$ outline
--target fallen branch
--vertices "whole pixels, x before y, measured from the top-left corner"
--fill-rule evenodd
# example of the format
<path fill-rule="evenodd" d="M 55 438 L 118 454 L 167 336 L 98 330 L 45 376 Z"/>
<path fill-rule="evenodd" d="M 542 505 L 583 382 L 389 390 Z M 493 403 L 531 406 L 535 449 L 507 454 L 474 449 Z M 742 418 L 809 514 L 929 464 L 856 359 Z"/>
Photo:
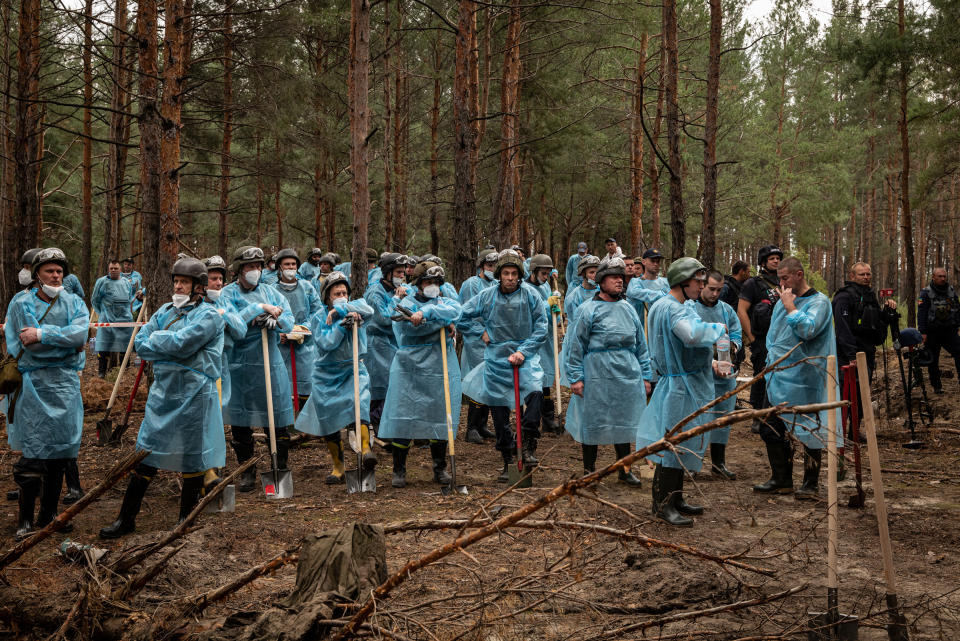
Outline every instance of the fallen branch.
<path fill-rule="evenodd" d="M 46 539 L 69 523 L 73 518 L 87 507 L 114 485 L 130 470 L 151 453 L 148 451 L 139 451 L 131 454 L 119 462 L 109 471 L 104 479 L 75 503 L 59 514 L 45 527 L 22 541 L 6 552 L 0 558 L 0 572 L 8 565 L 20 557 L 30 549 Z"/>
<path fill-rule="evenodd" d="M 145 569 L 134 578 L 115 590 L 111 596 L 112 599 L 121 601 L 129 598 L 135 595 L 146 586 L 147 583 L 159 574 L 173 556 L 179 552 L 187 543 L 183 543 L 172 549 L 153 565 Z"/>
<path fill-rule="evenodd" d="M 129 555 L 122 556 L 111 565 L 113 571 L 120 573 L 125 571 L 142 562 L 150 556 L 186 534 L 190 526 L 204 509 L 208 505 L 238 476 L 261 460 L 264 454 L 246 461 L 224 479 L 196 505 L 187 517 L 182 521 L 162 539 L 156 543 L 138 548 L 136 552 Z"/>
<path fill-rule="evenodd" d="M 420 558 L 409 562 L 374 590 L 368 599 L 336 637 L 336 641 L 353 637 L 359 624 L 363 623 L 372 613 L 377 602 L 383 600 L 398 586 L 407 580 L 414 572 L 519 522 L 531 514 L 553 503 L 572 492 L 597 483 L 601 479 L 638 460 L 720 427 L 786 413 L 805 414 L 847 406 L 843 401 L 799 406 L 788 406 L 784 404 L 768 408 L 736 411 L 670 437 L 665 437 L 626 456 L 602 469 L 580 478 L 569 480 L 522 507 L 468 534 L 463 535 Z"/>

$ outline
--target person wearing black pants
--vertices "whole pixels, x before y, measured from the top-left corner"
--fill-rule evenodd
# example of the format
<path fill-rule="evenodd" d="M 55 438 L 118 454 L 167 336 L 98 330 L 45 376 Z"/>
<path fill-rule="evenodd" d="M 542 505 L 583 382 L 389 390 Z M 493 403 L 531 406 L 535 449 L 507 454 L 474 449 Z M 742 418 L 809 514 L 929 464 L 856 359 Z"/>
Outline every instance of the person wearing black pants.
<path fill-rule="evenodd" d="M 759 249 L 757 262 L 759 269 L 758 275 L 745 281 L 740 291 L 737 312 L 743 332 L 744 344 L 750 346 L 750 359 L 755 375 L 765 367 L 767 357 L 766 336 L 774 308 L 779 298 L 777 270 L 784 253 L 775 245 L 769 245 Z M 762 379 L 751 385 L 749 401 L 754 410 L 766 407 L 766 381 Z M 755 421 L 753 429 L 756 433 L 759 429 L 759 423 Z"/>
<path fill-rule="evenodd" d="M 933 270 L 931 283 L 921 291 L 918 307 L 918 328 L 922 335 L 926 348 L 932 356 L 932 361 L 928 367 L 931 385 L 937 394 L 943 393 L 939 364 L 940 352 L 943 348 L 953 357 L 958 377 L 960 377 L 960 336 L 957 331 L 960 326 L 960 301 L 954 288 L 948 284 L 946 270 L 942 267 L 938 267 Z"/>

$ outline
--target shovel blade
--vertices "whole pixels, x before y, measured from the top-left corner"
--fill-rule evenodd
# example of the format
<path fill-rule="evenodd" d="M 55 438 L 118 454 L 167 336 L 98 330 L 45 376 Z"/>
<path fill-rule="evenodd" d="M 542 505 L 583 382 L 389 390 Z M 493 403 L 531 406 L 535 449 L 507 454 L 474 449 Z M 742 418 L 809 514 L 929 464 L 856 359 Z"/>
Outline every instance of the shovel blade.
<path fill-rule="evenodd" d="M 441 488 L 441 493 L 444 495 L 450 495 L 456 493 L 464 495 L 470 494 L 467 487 L 467 485 L 457 485 L 457 474 L 456 459 L 455 455 L 450 455 L 449 459 L 451 480 L 449 484 Z"/>
<path fill-rule="evenodd" d="M 519 470 L 513 465 L 508 465 L 508 481 L 509 485 L 519 488 L 527 488 L 532 487 L 532 474 L 533 468 L 524 468 L 523 470 Z"/>
<path fill-rule="evenodd" d="M 236 486 L 231 484 L 224 488 L 218 496 L 216 500 L 207 505 L 203 512 L 207 513 L 231 513 L 235 512 L 236 498 Z"/>
<path fill-rule="evenodd" d="M 97 438 L 97 446 L 104 446 L 109 442 L 113 435 L 113 425 L 112 420 L 108 418 L 104 418 L 97 422 L 96 426 Z"/>
<path fill-rule="evenodd" d="M 830 613 L 807 613 L 812 617 L 809 621 L 807 636 L 808 641 L 858 641 L 859 618 L 853 615 L 839 614 L 836 622 L 830 622 Z"/>
<path fill-rule="evenodd" d="M 359 492 L 369 492 L 376 493 L 376 484 L 374 470 L 360 470 L 348 470 L 345 475 L 346 486 L 348 494 L 353 494 Z"/>
<path fill-rule="evenodd" d="M 292 498 L 293 494 L 293 483 L 292 474 L 289 469 L 270 471 L 261 474 L 261 482 L 266 499 L 283 499 Z"/>

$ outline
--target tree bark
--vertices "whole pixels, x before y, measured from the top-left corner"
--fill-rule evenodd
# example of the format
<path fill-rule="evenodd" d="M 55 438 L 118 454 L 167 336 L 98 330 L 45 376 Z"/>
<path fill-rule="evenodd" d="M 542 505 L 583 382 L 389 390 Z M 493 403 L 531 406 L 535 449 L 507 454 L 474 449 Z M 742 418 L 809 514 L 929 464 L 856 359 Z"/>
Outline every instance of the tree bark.
<path fill-rule="evenodd" d="M 370 197 L 368 180 L 367 141 L 369 126 L 368 102 L 370 53 L 370 5 L 368 0 L 351 0 L 350 62 L 349 66 L 350 84 L 349 92 L 351 145 L 350 154 L 352 178 L 353 235 L 351 289 L 353 297 L 362 296 L 367 284 L 366 255 L 370 209 Z"/>
<path fill-rule="evenodd" d="M 383 81 L 384 130 L 382 155 L 383 159 L 384 183 L 383 191 L 384 223 L 384 251 L 392 251 L 394 247 L 393 234 L 394 230 L 392 202 L 391 150 L 393 119 L 391 105 L 391 52 L 392 54 L 390 0 L 384 0 L 384 28 Z"/>
<path fill-rule="evenodd" d="M 658 164 L 657 154 L 651 151 L 647 173 L 650 181 L 651 236 L 651 246 L 658 249 L 661 245 L 660 171 Z M 651 135 L 654 146 L 659 144 L 662 127 L 663 112 L 665 93 L 665 48 L 663 35 L 661 32 L 660 39 L 658 65 L 658 81 L 656 110 Z"/>
<path fill-rule="evenodd" d="M 903 299 L 911 302 L 917 298 L 916 283 L 916 265 L 913 236 L 909 186 L 910 176 L 910 154 L 908 124 L 908 62 L 906 58 L 908 52 L 902 51 L 899 72 L 899 95 L 900 101 L 899 128 L 901 147 L 900 195 L 902 216 L 901 221 L 901 228 L 904 247 L 904 258 L 906 270 L 905 290 L 902 294 Z M 905 40 L 905 15 L 904 0 L 898 0 L 898 33 L 901 40 Z M 916 305 L 908 304 L 908 326 L 916 327 Z"/>
<path fill-rule="evenodd" d="M 113 143 L 108 151 L 107 174 L 105 198 L 104 239 L 98 273 L 106 274 L 108 261 L 112 259 L 120 259 L 122 234 L 121 225 L 123 198 L 123 179 L 126 157 L 124 139 L 127 117 L 125 112 L 127 101 L 127 72 L 125 68 L 125 51 L 127 39 L 127 0 L 116 0 L 114 7 L 114 23 L 112 33 L 112 41 L 113 53 L 111 70 L 112 86 L 109 138 Z"/>
<path fill-rule="evenodd" d="M 454 136 L 454 209 L 452 218 L 454 247 L 453 278 L 456 282 L 461 282 L 473 274 L 476 237 L 476 188 L 475 175 L 471 170 L 471 161 L 475 154 L 477 137 L 474 125 L 474 104 L 471 100 L 470 50 L 472 39 L 471 33 L 475 3 L 471 0 L 459 0 L 459 7 L 455 54 L 453 106 Z"/>
<path fill-rule="evenodd" d="M 392 243 L 394 251 L 403 252 L 406 246 L 407 207 L 407 184 L 408 180 L 407 155 L 407 146 L 409 127 L 409 108 L 408 75 L 405 68 L 405 59 L 402 39 L 397 37 L 396 58 L 394 120 L 393 170 L 396 183 L 396 191 L 394 195 Z M 402 34 L 404 18 L 403 0 L 397 0 L 397 32 Z"/>
<path fill-rule="evenodd" d="M 493 231 L 495 242 L 498 246 L 506 246 L 517 239 L 515 202 L 518 185 L 516 180 L 519 133 L 519 113 L 520 45 L 519 38 L 521 26 L 519 0 L 511 0 L 509 19 L 506 37 L 501 87 L 501 136 L 497 194 L 494 200 Z"/>
<path fill-rule="evenodd" d="M 442 32 L 438 31 L 437 36 L 434 41 L 433 54 L 433 67 L 434 77 L 433 98 L 430 115 L 430 190 L 431 196 L 429 229 L 430 235 L 431 253 L 439 256 L 438 204 L 439 192 L 439 123 L 440 103 L 442 87 L 440 75 L 442 71 L 442 67 L 440 58 L 441 44 L 440 40 Z"/>
<path fill-rule="evenodd" d="M 92 238 L 92 119 L 93 92 L 92 49 L 93 0 L 86 0 L 84 10 L 84 30 L 83 63 L 84 74 L 83 153 L 81 185 L 81 196 L 82 212 L 81 233 L 82 245 L 81 249 L 80 276 L 88 301 L 92 291 L 93 282 L 91 278 Z"/>
<path fill-rule="evenodd" d="M 276 168 L 274 195 L 275 203 L 275 215 L 277 227 L 277 250 L 284 248 L 283 223 L 283 211 L 281 205 L 281 181 L 279 167 Z M 275 162 L 279 163 L 282 157 L 281 152 L 281 146 L 279 134 L 275 140 Z"/>
<path fill-rule="evenodd" d="M 16 121 L 13 153 L 15 165 L 15 204 L 12 224 L 15 235 L 16 246 L 12 247 L 13 263 L 17 263 L 23 251 L 40 245 L 40 204 L 37 186 L 40 168 L 38 158 L 42 152 L 39 145 L 41 118 L 39 100 L 39 82 L 41 59 L 39 35 L 41 20 L 41 0 L 20 0 L 16 94 Z"/>
<path fill-rule="evenodd" d="M 669 193 L 670 200 L 672 244 L 671 257 L 675 259 L 685 255 L 685 216 L 682 189 L 678 93 L 678 78 L 679 72 L 677 30 L 677 7 L 676 0 L 665 0 L 663 4 L 663 26 L 666 58 L 665 71 L 665 91 L 668 146 L 668 159 L 670 170 Z"/>
<path fill-rule="evenodd" d="M 633 108 L 630 137 L 631 177 L 631 244 L 629 249 L 635 254 L 639 251 L 643 243 L 643 224 L 642 220 L 643 206 L 643 140 L 644 136 L 642 120 L 643 116 L 643 85 L 646 68 L 646 54 L 649 37 L 645 29 L 642 34 L 640 48 L 637 58 L 636 80 L 633 97 Z"/>
<path fill-rule="evenodd" d="M 144 279 L 147 283 L 162 283 L 169 279 L 170 260 L 161 256 L 160 248 L 160 126 L 158 68 L 158 15 L 157 0 L 139 0 L 137 7 L 136 37 L 138 45 L 139 87 L 139 113 L 138 117 L 140 136 L 140 194 L 143 223 Z M 160 295 L 150 298 L 152 305 L 161 301 Z M 148 292 L 158 291 L 158 287 L 149 287 Z"/>
<path fill-rule="evenodd" d="M 218 252 L 221 257 L 228 257 L 228 235 L 229 227 L 228 223 L 231 174 L 231 166 L 230 159 L 232 138 L 233 94 L 232 88 L 233 52 L 233 26 L 232 13 L 234 0 L 225 0 L 223 32 L 224 36 L 223 55 L 222 62 L 224 75 L 223 86 L 223 129 L 221 149 L 221 172 L 219 205 Z"/>
<path fill-rule="evenodd" d="M 702 224 L 698 257 L 709 268 L 714 268 L 716 256 L 716 218 L 718 170 L 716 160 L 718 123 L 718 112 L 721 46 L 722 34 L 722 8 L 720 0 L 709 0 L 710 10 L 709 46 L 706 97 L 704 160 L 704 197 Z"/>
<path fill-rule="evenodd" d="M 321 247 L 323 232 L 324 198 L 325 158 L 323 147 L 320 143 L 323 133 L 323 93 L 321 81 L 324 68 L 324 41 L 319 27 L 315 27 L 315 36 L 314 68 L 315 72 L 314 107 L 316 120 L 315 131 L 316 146 L 314 164 L 314 242 L 316 247 Z"/>

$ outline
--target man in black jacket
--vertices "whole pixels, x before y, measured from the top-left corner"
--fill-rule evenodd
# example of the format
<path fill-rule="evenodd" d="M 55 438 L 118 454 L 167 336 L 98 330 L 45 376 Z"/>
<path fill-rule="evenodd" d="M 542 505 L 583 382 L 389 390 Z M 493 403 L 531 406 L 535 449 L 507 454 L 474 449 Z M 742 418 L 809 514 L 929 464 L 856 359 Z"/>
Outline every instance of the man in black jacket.
<path fill-rule="evenodd" d="M 929 373 L 931 385 L 936 393 L 943 393 L 939 366 L 939 359 L 941 348 L 945 349 L 954 359 L 958 375 L 960 377 L 960 336 L 957 331 L 960 326 L 960 301 L 954 288 L 947 283 L 947 271 L 942 267 L 935 267 L 930 284 L 921 291 L 918 303 L 918 328 L 922 335 L 926 347 L 932 355 L 932 361 L 929 366 Z"/>
<path fill-rule="evenodd" d="M 896 303 L 893 299 L 886 300 L 882 306 L 871 289 L 872 275 L 870 264 L 858 262 L 851 267 L 845 285 L 837 291 L 832 302 L 837 341 L 838 361 L 841 366 L 855 361 L 857 351 L 863 351 L 866 356 L 870 378 L 875 370 L 875 361 L 876 347 L 884 342 L 889 324 L 897 322 Z"/>
<path fill-rule="evenodd" d="M 739 297 L 743 285 L 750 277 L 750 266 L 744 261 L 738 260 L 733 263 L 730 275 L 725 276 L 725 282 L 720 294 L 720 300 L 727 303 L 735 310 L 737 310 Z"/>
<path fill-rule="evenodd" d="M 766 346 L 766 334 L 771 321 L 774 307 L 779 299 L 779 282 L 777 271 L 784 252 L 773 244 L 761 248 L 758 252 L 758 275 L 745 281 L 740 292 L 736 309 L 741 325 L 744 344 L 750 346 L 750 358 L 755 374 L 765 368 L 767 351 Z M 750 392 L 750 404 L 755 410 L 766 406 L 766 381 L 761 379 L 752 386 Z M 759 431 L 759 423 L 755 422 L 754 429 Z"/>

